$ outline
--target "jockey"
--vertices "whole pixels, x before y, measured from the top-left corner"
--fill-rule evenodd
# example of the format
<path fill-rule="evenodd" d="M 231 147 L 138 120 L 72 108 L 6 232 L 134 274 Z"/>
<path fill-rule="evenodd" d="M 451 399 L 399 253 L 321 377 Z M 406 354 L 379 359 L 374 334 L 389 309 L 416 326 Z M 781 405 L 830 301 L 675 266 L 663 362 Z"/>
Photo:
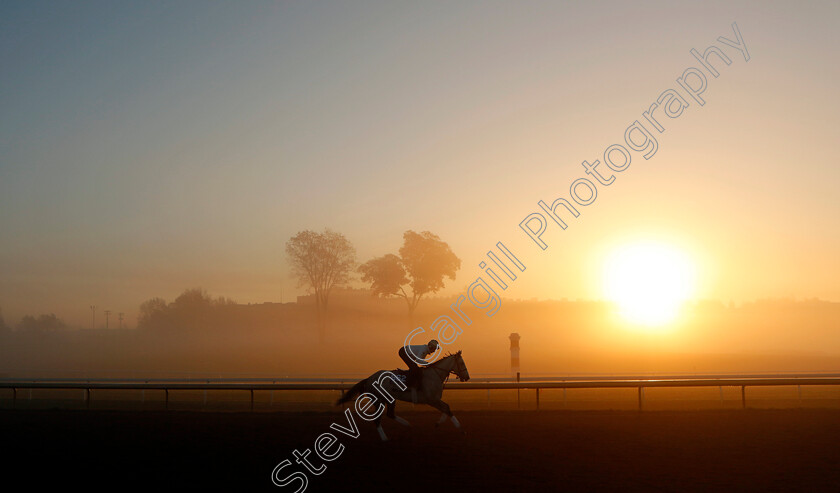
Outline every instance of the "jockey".
<path fill-rule="evenodd" d="M 437 350 L 439 345 L 437 341 L 433 339 L 424 345 L 411 345 L 407 347 L 411 354 L 407 354 L 406 350 L 406 346 L 401 347 L 398 352 L 399 357 L 408 365 L 409 372 L 406 384 L 410 388 L 414 389 L 418 388 L 421 381 L 421 370 L 416 361 L 420 360 L 427 364 L 425 359 L 428 355 L 432 354 Z"/>

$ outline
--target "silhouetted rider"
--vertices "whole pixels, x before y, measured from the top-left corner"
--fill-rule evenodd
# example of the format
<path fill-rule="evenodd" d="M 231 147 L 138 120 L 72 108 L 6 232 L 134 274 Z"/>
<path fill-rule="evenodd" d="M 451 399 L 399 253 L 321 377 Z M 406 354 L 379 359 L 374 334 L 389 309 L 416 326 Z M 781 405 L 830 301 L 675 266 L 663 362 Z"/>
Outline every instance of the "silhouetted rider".
<path fill-rule="evenodd" d="M 408 366 L 409 372 L 406 384 L 410 388 L 418 388 L 421 381 L 421 369 L 418 365 L 415 359 L 410 356 L 412 355 L 418 360 L 425 361 L 426 356 L 434 353 L 438 347 L 438 342 L 435 340 L 430 340 L 426 345 L 409 345 L 407 350 L 411 351 L 411 355 L 406 353 L 406 347 L 404 346 L 399 349 L 398 355 Z"/>

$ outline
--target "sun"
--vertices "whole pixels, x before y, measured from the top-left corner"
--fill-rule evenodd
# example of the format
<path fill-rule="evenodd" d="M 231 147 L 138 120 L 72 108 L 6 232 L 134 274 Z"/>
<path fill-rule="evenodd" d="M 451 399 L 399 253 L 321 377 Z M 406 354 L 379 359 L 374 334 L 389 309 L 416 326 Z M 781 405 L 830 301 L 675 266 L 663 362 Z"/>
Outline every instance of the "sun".
<path fill-rule="evenodd" d="M 604 293 L 607 298 L 616 303 L 623 318 L 630 323 L 648 327 L 662 327 L 675 319 L 683 302 L 693 294 L 695 280 L 695 268 L 689 257 L 679 249 L 666 244 L 651 242 L 639 242 L 619 247 L 607 255 L 604 265 L 603 276 Z"/>

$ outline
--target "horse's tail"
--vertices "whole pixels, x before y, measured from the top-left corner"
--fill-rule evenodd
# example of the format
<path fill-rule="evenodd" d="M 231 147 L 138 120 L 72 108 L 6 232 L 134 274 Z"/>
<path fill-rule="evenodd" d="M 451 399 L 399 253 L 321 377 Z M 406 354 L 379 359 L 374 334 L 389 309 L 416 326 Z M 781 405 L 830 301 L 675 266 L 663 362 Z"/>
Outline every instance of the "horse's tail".
<path fill-rule="evenodd" d="M 347 391 L 336 401 L 336 405 L 340 405 L 352 400 L 355 396 L 360 394 L 364 391 L 364 387 L 368 379 L 363 379 L 357 383 Z"/>

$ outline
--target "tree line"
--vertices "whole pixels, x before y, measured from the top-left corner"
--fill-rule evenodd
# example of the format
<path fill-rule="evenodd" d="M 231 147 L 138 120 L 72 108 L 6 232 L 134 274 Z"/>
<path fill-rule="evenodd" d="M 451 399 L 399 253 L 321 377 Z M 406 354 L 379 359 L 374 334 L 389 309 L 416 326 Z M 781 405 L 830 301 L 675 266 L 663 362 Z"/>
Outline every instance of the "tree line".
<path fill-rule="evenodd" d="M 153 330 L 198 330 L 231 327 L 235 322 L 235 308 L 237 304 L 229 298 L 221 297 L 213 298 L 203 288 L 192 288 L 186 290 L 173 301 L 169 303 L 162 298 L 157 297 L 147 300 L 140 305 L 137 325 L 138 329 Z"/>
<path fill-rule="evenodd" d="M 400 298 L 405 301 L 409 321 L 422 299 L 443 289 L 446 279 L 454 280 L 461 263 L 448 244 L 429 231 L 417 232 L 408 229 L 403 235 L 403 243 L 397 252 L 372 258 L 361 264 L 357 262 L 355 248 L 345 236 L 327 228 L 323 232 L 304 230 L 291 237 L 285 244 L 285 252 L 292 269 L 292 275 L 298 279 L 299 285 L 314 295 L 317 326 L 320 340 L 325 339 L 330 294 L 334 288 L 348 284 L 358 274 L 362 282 L 367 284 L 373 296 L 384 298 Z M 236 324 L 236 302 L 226 297 L 211 297 L 203 288 L 193 288 L 186 290 L 171 303 L 160 297 L 151 298 L 141 303 L 137 320 L 138 330 L 197 330 L 232 327 Z M 48 332 L 66 328 L 66 324 L 53 314 L 37 316 L 25 316 L 16 327 L 21 331 Z M 10 331 L 0 310 L 0 333 Z"/>
<path fill-rule="evenodd" d="M 368 284 L 374 296 L 404 298 L 408 314 L 410 320 L 418 304 L 424 296 L 435 293 L 444 287 L 445 278 L 454 280 L 461 263 L 448 244 L 429 231 L 418 233 L 409 229 L 403 235 L 403 244 L 397 254 L 390 253 L 369 260 L 357 266 L 355 249 L 345 235 L 326 229 L 320 233 L 309 230 L 301 231 L 286 242 L 286 252 L 294 274 L 298 279 L 300 286 L 311 290 L 315 297 L 320 341 L 324 341 L 327 322 L 326 318 L 329 297 L 333 288 L 347 283 L 354 272 L 361 273 L 361 281 Z"/>
<path fill-rule="evenodd" d="M 361 281 L 368 284 L 373 296 L 402 298 L 406 301 L 407 313 L 411 317 L 420 301 L 426 296 L 435 293 L 444 287 L 445 278 L 454 279 L 461 262 L 448 245 L 436 235 L 426 231 L 419 233 L 409 230 L 404 233 L 402 246 L 396 254 L 386 254 L 359 265 L 356 260 L 356 251 L 351 242 L 342 234 L 326 229 L 322 233 L 304 229 L 286 242 L 285 251 L 292 270 L 292 275 L 298 279 L 299 285 L 312 293 L 315 300 L 316 322 L 321 342 L 325 339 L 330 295 L 334 288 L 345 285 L 351 281 L 356 273 L 361 274 Z M 186 330 L 227 326 L 235 322 L 234 302 L 227 298 L 213 298 L 199 287 L 186 291 L 170 303 L 160 297 L 147 300 L 140 305 L 137 328 L 150 330 L 167 329 Z"/>
<path fill-rule="evenodd" d="M 36 317 L 31 315 L 25 315 L 15 327 L 16 330 L 25 332 L 40 333 L 53 332 L 67 328 L 67 324 L 53 313 L 48 314 L 43 314 Z M 12 327 L 8 325 L 5 320 L 1 308 L 0 310 L 0 334 L 5 334 L 11 332 Z"/>

